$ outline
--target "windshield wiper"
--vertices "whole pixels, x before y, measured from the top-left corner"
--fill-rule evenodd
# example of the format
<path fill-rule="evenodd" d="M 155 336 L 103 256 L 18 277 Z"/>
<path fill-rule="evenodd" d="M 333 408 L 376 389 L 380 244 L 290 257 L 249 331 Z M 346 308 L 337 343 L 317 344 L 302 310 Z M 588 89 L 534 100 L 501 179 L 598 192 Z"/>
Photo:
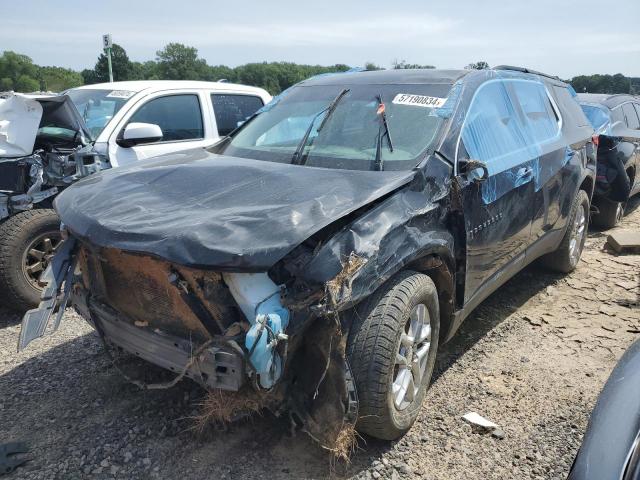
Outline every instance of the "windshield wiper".
<path fill-rule="evenodd" d="M 382 123 L 381 127 L 384 126 L 385 134 L 382 133 L 382 128 L 379 127 L 376 145 L 376 155 L 374 164 L 375 170 L 383 171 L 384 162 L 382 158 L 382 141 L 385 135 L 386 136 L 389 150 L 392 154 L 394 150 L 386 115 L 385 108 L 381 94 L 377 95 L 378 105 L 378 109 L 377 114 L 381 116 Z"/>
<path fill-rule="evenodd" d="M 295 164 L 304 165 L 305 160 L 301 158 L 314 125 L 317 119 L 326 112 L 326 114 L 316 132 L 320 132 L 329 117 L 333 112 L 342 98 L 351 90 L 349 89 L 343 89 L 328 105 L 313 117 L 306 131 L 293 154 L 291 161 L 291 164 Z"/>

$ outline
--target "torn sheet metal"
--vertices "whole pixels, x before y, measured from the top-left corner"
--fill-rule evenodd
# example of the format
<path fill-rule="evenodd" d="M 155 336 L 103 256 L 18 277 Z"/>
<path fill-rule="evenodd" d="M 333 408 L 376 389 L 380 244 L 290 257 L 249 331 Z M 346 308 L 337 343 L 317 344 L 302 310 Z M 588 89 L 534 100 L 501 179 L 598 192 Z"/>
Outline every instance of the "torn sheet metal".
<path fill-rule="evenodd" d="M 216 268 L 226 270 L 265 271 L 307 238 L 331 223 L 409 182 L 414 175 L 412 171 L 384 172 L 349 171 L 284 164 L 215 155 L 202 150 L 193 150 L 165 159 L 150 160 L 135 166 L 106 171 L 76 183 L 56 198 L 55 207 L 71 232 L 97 245 L 151 254 L 188 267 Z"/>
<path fill-rule="evenodd" d="M 425 177 L 415 178 L 411 184 L 365 213 L 318 248 L 308 263 L 293 275 L 313 285 L 326 284 L 329 295 L 329 309 L 341 310 L 355 304 L 373 292 L 385 281 L 404 267 L 417 259 L 434 253 L 450 259 L 454 247 L 454 238 L 444 222 L 443 213 L 449 202 L 448 180 L 451 174 L 451 167 L 445 162 L 433 156 L 426 167 Z"/>
<path fill-rule="evenodd" d="M 17 157 L 30 155 L 33 151 L 37 133 L 43 113 L 43 109 L 40 103 L 37 101 L 19 94 L 15 94 L 5 99 L 0 98 L 0 157 Z"/>
<path fill-rule="evenodd" d="M 73 154 L 89 142 L 90 138 L 83 121 L 69 97 L 65 96 L 29 98 L 21 95 L 13 95 L 6 99 L 0 99 L 0 220 L 18 212 L 29 210 L 36 204 L 57 194 L 60 188 L 64 188 L 76 180 L 77 166 Z"/>

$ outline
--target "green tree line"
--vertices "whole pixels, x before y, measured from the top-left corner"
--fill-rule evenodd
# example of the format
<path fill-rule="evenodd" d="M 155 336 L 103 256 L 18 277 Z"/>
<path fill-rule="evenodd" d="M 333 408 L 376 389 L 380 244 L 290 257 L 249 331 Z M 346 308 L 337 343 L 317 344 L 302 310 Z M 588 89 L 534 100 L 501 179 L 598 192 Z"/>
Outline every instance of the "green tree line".
<path fill-rule="evenodd" d="M 170 43 L 156 53 L 155 59 L 142 62 L 132 61 L 122 46 L 114 44 L 112 50 L 112 68 L 115 81 L 164 79 L 169 80 L 193 80 L 214 81 L 225 80 L 229 82 L 258 86 L 264 88 L 272 94 L 277 94 L 294 84 L 315 75 L 326 73 L 348 71 L 351 67 L 342 63 L 329 66 L 298 64 L 290 62 L 272 62 L 250 63 L 234 67 L 222 65 L 210 65 L 200 57 L 196 48 L 177 43 Z M 10 51 L 4 51 L 0 57 L 0 91 L 14 90 L 19 92 L 50 91 L 57 92 L 81 85 L 109 81 L 107 56 L 103 53 L 99 55 L 93 68 L 76 71 L 67 68 L 35 65 L 30 57 Z M 603 75 L 577 76 L 569 81 L 577 92 L 640 94 L 640 78 L 630 78 L 617 73 L 616 75 Z M 395 59 L 392 63 L 392 69 L 436 68 L 431 65 L 414 64 Z M 483 60 L 464 66 L 468 69 L 489 69 L 489 64 Z M 378 70 L 382 67 L 368 61 L 364 66 L 364 70 Z"/>

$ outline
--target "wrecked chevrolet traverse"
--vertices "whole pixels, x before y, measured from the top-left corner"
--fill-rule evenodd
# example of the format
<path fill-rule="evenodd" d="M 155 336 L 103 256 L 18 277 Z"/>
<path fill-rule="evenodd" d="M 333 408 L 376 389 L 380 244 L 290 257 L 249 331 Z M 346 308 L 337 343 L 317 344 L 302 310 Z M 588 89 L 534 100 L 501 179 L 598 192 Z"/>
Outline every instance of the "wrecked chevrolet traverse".
<path fill-rule="evenodd" d="M 355 430 L 383 439 L 396 439 L 411 427 L 426 396 L 439 344 L 450 339 L 472 309 L 528 263 L 538 258 L 561 273 L 575 269 L 584 245 L 595 172 L 594 133 L 569 86 L 554 78 L 511 67 L 479 71 L 412 70 L 351 73 L 312 78 L 291 88 L 212 148 L 192 150 L 101 173 L 78 182 L 55 199 L 66 239 L 45 275 L 47 284 L 40 307 L 24 315 L 19 349 L 59 323 L 67 300 L 93 325 L 109 350 L 115 346 L 213 390 L 228 391 L 233 398 L 250 398 L 279 413 L 287 412 L 298 426 L 329 450 L 343 449 Z"/>

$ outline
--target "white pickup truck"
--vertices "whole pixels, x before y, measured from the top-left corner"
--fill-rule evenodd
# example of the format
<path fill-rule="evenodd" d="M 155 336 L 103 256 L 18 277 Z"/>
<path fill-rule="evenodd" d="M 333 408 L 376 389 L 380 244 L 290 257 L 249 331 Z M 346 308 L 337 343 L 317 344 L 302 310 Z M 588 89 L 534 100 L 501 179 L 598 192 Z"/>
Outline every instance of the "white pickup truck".
<path fill-rule="evenodd" d="M 41 290 L 39 279 L 60 242 L 59 221 L 50 204 L 58 191 L 78 179 L 103 169 L 130 165 L 139 160 L 187 149 L 210 146 L 229 133 L 246 119 L 271 100 L 269 93 L 260 88 L 219 82 L 173 81 L 127 81 L 84 86 L 72 89 L 57 97 L 30 97 L 17 95 L 0 98 L 0 303 L 22 311 L 38 304 Z"/>

